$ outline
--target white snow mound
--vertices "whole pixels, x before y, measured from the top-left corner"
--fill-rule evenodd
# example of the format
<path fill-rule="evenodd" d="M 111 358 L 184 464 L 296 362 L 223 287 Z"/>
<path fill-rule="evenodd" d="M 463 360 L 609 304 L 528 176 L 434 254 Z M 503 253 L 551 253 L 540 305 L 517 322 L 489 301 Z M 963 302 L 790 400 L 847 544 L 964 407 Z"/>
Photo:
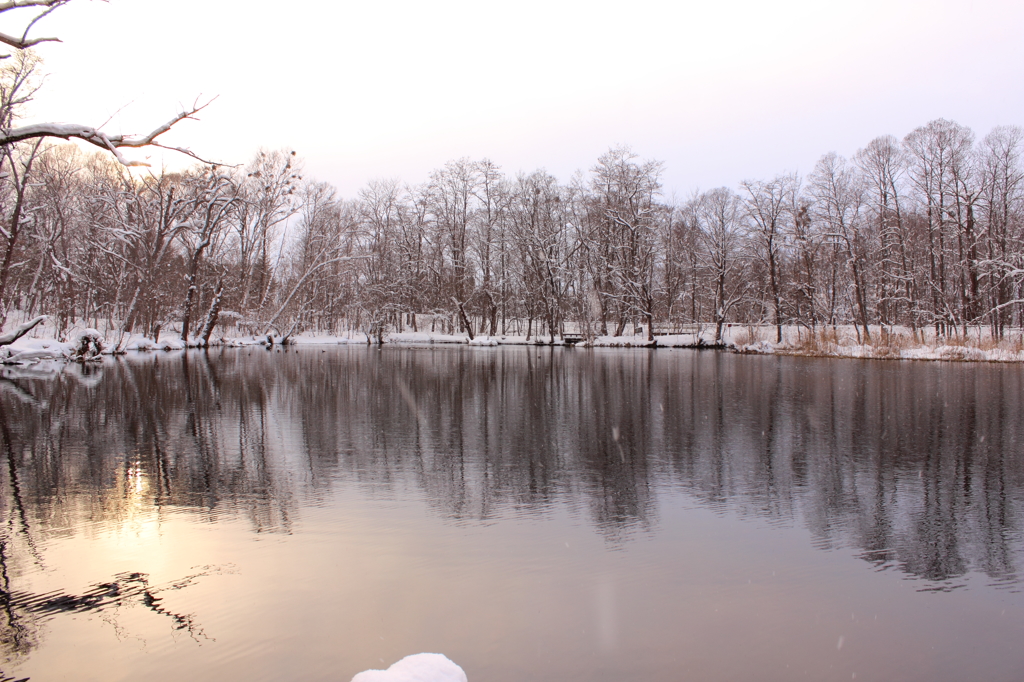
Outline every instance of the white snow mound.
<path fill-rule="evenodd" d="M 395 663 L 386 670 L 369 670 L 358 673 L 352 678 L 351 682 L 467 682 L 467 677 L 462 668 L 442 654 L 434 653 L 421 653 L 408 656 Z"/>
<path fill-rule="evenodd" d="M 475 346 L 498 346 L 499 344 L 498 339 L 492 337 L 478 336 L 468 341 L 468 345 Z"/>

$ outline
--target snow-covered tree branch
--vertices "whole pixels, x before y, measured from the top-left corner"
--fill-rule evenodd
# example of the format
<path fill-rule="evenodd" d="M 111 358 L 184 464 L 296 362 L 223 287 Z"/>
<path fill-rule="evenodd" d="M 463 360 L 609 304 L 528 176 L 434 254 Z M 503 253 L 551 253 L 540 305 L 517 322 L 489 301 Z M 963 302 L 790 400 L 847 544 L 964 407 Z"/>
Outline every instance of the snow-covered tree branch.
<path fill-rule="evenodd" d="M 28 21 L 20 36 L 15 36 L 0 32 L 0 42 L 16 49 L 22 51 L 44 42 L 60 42 L 60 39 L 53 37 L 40 37 L 30 38 L 29 33 L 36 23 L 51 12 L 71 0 L 11 0 L 7 2 L 0 3 L 0 15 L 21 9 L 38 8 L 42 10 Z M 0 59 L 7 58 L 11 55 L 0 55 Z"/>
<path fill-rule="evenodd" d="M 20 325 L 13 330 L 5 334 L 0 335 L 0 346 L 10 345 L 22 337 L 38 325 L 47 319 L 46 315 L 40 315 Z"/>
<path fill-rule="evenodd" d="M 0 100 L 0 147 L 7 147 L 24 141 L 54 138 L 67 140 L 78 139 L 93 145 L 111 154 L 124 166 L 149 166 L 145 161 L 130 160 L 122 154 L 122 149 L 154 146 L 182 153 L 204 163 L 209 163 L 185 147 L 164 145 L 157 140 L 182 120 L 193 119 L 197 113 L 209 105 L 212 99 L 200 105 L 198 100 L 190 107 L 185 109 L 166 122 L 144 135 L 128 136 L 120 134 L 109 134 L 96 127 L 82 124 L 49 122 L 29 124 L 15 127 L 13 122 L 18 118 L 16 109 L 30 100 L 31 94 L 26 97 L 6 97 Z M 14 48 L 19 55 L 27 55 L 29 48 L 44 42 L 59 42 L 59 38 L 45 37 L 30 37 L 29 33 L 38 22 L 52 12 L 67 4 L 71 0 L 10 0 L 0 4 L 0 16 L 16 11 L 34 8 L 40 11 L 27 23 L 20 36 L 0 33 L 0 42 Z"/>
<path fill-rule="evenodd" d="M 182 147 L 165 146 L 157 142 L 157 138 L 170 130 L 177 123 L 186 119 L 194 119 L 194 115 L 208 106 L 210 102 L 201 105 L 197 103 L 145 135 L 137 136 L 111 135 L 92 127 L 76 124 L 52 123 L 33 124 L 20 127 L 0 130 L 0 147 L 23 141 L 42 138 L 79 139 L 110 153 L 121 163 L 126 166 L 150 166 L 146 162 L 126 159 L 121 152 L 121 148 L 138 148 L 154 146 L 179 152 L 205 163 L 211 163 L 202 159 L 190 150 Z"/>

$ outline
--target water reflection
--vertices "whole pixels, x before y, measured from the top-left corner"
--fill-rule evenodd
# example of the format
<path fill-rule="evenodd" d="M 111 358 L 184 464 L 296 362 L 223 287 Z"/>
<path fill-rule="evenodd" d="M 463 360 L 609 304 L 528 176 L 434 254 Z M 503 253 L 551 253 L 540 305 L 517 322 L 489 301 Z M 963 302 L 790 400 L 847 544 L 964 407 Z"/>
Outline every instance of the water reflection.
<path fill-rule="evenodd" d="M 659 490 L 682 489 L 699 506 L 809 529 L 818 548 L 849 547 L 878 569 L 896 569 L 934 589 L 954 589 L 969 571 L 983 572 L 994 584 L 1016 588 L 1019 582 L 1024 481 L 1022 378 L 1019 368 L 982 365 L 835 361 L 670 351 L 599 351 L 521 348 L 378 349 L 305 347 L 295 350 L 231 349 L 110 359 L 97 366 L 5 371 L 0 381 L 0 438 L 3 451 L 0 546 L 1 647 L 12 656 L 32 649 L 37 618 L 54 604 L 86 604 L 86 595 L 20 595 L 16 576 L 44 560 L 36 546 L 47 537 L 74 534 L 85 524 L 139 524 L 156 509 L 183 510 L 204 520 L 245 519 L 257 533 L 290 533 L 295 515 L 329 497 L 334 486 L 349 481 L 383 497 L 420 496 L 439 514 L 463 524 L 548 513 L 555 505 L 566 505 L 616 547 L 638 533 L 657 534 Z M 120 576 L 93 589 L 100 605 L 110 589 L 146 600 L 146 584 Z"/>

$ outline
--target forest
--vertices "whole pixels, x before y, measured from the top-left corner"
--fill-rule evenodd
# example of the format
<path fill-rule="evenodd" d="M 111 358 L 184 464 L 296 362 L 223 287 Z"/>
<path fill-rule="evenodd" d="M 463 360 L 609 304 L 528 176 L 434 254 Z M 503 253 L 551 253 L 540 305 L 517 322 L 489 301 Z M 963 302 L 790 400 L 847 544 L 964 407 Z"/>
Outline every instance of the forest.
<path fill-rule="evenodd" d="M 120 155 L 54 139 L 60 132 L 20 140 L 5 136 L 0 163 L 0 324 L 48 315 L 60 338 L 86 327 L 156 338 L 170 332 L 195 345 L 206 345 L 229 333 L 288 337 L 301 333 L 336 334 L 356 330 L 381 343 L 391 331 L 434 331 L 485 336 L 515 334 L 550 340 L 569 332 L 585 337 L 704 330 L 721 343 L 725 324 L 765 324 L 780 341 L 785 325 L 812 330 L 848 324 L 863 341 L 896 327 L 951 337 L 982 329 L 997 339 L 1019 333 L 1024 316 L 1024 131 L 1018 126 L 998 126 L 982 137 L 954 121 L 936 119 L 899 138 L 887 134 L 869 141 L 850 158 L 827 152 L 805 177 L 791 173 L 698 192 L 679 202 L 666 201 L 661 185 L 662 161 L 640 159 L 627 147 L 611 148 L 588 170 L 563 181 L 542 170 L 509 174 L 489 160 L 451 160 L 418 185 L 391 178 L 371 181 L 353 197 L 343 198 L 332 185 L 303 176 L 301 156 L 291 150 L 262 150 L 238 167 L 200 162 L 180 173 L 130 167 Z M 21 51 L 0 64 L 0 127 L 9 132 L 37 86 L 38 59 Z"/>

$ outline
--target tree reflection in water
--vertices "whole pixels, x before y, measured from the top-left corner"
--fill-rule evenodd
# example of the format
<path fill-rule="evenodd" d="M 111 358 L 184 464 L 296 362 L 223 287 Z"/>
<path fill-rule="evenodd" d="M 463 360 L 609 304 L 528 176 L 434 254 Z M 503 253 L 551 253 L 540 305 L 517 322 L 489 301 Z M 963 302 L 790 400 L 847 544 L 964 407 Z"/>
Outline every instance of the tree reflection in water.
<path fill-rule="evenodd" d="M 32 647 L 41 598 L 19 598 L 14 579 L 20 564 L 41 561 L 33 544 L 48 535 L 73 532 L 82 520 L 123 520 L 142 508 L 175 507 L 212 520 L 245 517 L 255 532 L 289 532 L 300 508 L 328 495 L 338 481 L 351 481 L 384 495 L 413 486 L 437 513 L 466 523 L 548 512 L 557 503 L 580 511 L 611 544 L 628 542 L 633 533 L 657 533 L 658 489 L 680 489 L 711 509 L 787 524 L 805 524 L 820 548 L 851 547 L 880 570 L 892 568 L 926 581 L 926 589 L 950 589 L 968 571 L 981 571 L 1001 586 L 1019 583 L 1024 470 L 1021 372 L 1017 366 L 850 361 L 738 356 L 712 352 L 527 348 L 372 349 L 303 347 L 289 350 L 233 349 L 109 359 L 89 370 L 75 365 L 50 373 L 6 369 L 0 393 L 0 432 L 3 442 L 2 508 L 4 525 L 0 539 L 4 650 L 14 655 Z"/>

